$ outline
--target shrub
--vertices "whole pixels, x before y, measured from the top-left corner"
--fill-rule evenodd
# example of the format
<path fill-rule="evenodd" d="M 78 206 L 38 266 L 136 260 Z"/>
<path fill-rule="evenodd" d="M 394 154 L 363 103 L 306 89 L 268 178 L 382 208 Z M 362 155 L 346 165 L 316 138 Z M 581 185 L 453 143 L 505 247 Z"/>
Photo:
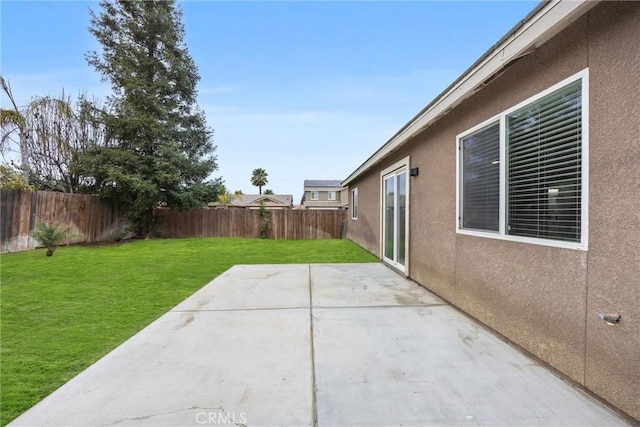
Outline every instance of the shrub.
<path fill-rule="evenodd" d="M 68 226 L 64 227 L 60 224 L 54 225 L 50 225 L 43 223 L 38 223 L 35 230 L 32 232 L 32 236 L 39 241 L 47 249 L 46 256 L 52 256 L 57 246 L 70 236 L 71 227 Z"/>
<path fill-rule="evenodd" d="M 12 166 L 0 164 L 0 188 L 12 189 L 21 190 L 28 190 L 33 191 L 35 188 L 31 185 L 26 184 L 23 177 L 20 172 L 13 167 Z"/>
<path fill-rule="evenodd" d="M 117 242 L 121 242 L 126 238 L 129 233 L 129 232 L 125 230 L 121 230 L 118 232 L 114 233 L 112 237 L 113 241 Z"/>
<path fill-rule="evenodd" d="M 259 206 L 259 214 L 262 219 L 259 230 L 259 237 L 263 239 L 268 239 L 269 235 L 270 212 L 265 206 L 263 202 L 260 202 Z"/>

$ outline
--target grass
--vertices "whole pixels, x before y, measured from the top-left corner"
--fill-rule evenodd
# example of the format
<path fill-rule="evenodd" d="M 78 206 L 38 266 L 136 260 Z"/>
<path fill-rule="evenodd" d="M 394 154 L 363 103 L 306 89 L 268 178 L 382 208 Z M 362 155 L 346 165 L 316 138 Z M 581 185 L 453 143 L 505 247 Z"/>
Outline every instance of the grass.
<path fill-rule="evenodd" d="M 195 238 L 128 242 L 120 245 L 94 247 L 72 246 L 59 248 L 53 257 L 45 257 L 44 249 L 0 255 L 1 360 L 0 425 L 5 425 L 111 350 L 227 269 L 236 264 L 374 262 L 376 258 L 353 243 L 345 240 L 278 241 L 255 239 L 199 239 Z"/>

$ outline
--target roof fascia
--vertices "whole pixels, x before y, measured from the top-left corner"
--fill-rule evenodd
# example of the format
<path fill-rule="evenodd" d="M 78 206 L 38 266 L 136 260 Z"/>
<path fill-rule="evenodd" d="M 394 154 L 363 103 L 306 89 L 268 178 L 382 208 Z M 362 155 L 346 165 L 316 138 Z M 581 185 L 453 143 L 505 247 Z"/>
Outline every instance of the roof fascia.
<path fill-rule="evenodd" d="M 274 198 L 270 197 L 268 196 L 270 195 L 266 195 L 258 198 L 252 201 L 252 204 L 258 204 L 261 202 L 265 202 L 265 201 L 279 204 L 283 204 L 283 202 Z"/>
<path fill-rule="evenodd" d="M 305 192 L 316 191 L 324 191 L 322 192 L 333 191 L 338 192 L 343 190 L 346 188 L 343 186 L 339 186 L 335 187 L 305 187 L 304 190 Z"/>
<path fill-rule="evenodd" d="M 565 28 L 597 4 L 600 1 L 586 0 L 557 0 L 540 3 L 534 10 L 482 56 L 464 73 L 392 137 L 360 166 L 343 181 L 342 185 L 347 186 L 360 175 L 367 171 L 391 153 L 396 150 L 485 85 L 503 69 L 514 61 L 529 54 Z"/>

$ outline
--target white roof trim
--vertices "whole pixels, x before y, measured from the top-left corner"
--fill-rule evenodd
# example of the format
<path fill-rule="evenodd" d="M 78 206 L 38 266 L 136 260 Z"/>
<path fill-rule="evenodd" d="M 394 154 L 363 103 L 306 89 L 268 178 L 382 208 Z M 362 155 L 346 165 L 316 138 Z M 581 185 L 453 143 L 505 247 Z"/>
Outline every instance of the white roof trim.
<path fill-rule="evenodd" d="M 347 186 L 357 177 L 371 168 L 392 152 L 396 150 L 422 130 L 430 125 L 475 92 L 479 88 L 509 63 L 529 53 L 546 42 L 585 13 L 599 2 L 590 0 L 556 0 L 542 4 L 485 54 L 468 70 L 421 112 L 401 129 L 379 149 L 343 181 L 343 186 Z"/>
<path fill-rule="evenodd" d="M 340 186 L 338 187 L 306 187 L 304 188 L 304 192 L 318 191 L 321 192 L 338 192 L 338 193 L 346 189 L 346 187 Z"/>

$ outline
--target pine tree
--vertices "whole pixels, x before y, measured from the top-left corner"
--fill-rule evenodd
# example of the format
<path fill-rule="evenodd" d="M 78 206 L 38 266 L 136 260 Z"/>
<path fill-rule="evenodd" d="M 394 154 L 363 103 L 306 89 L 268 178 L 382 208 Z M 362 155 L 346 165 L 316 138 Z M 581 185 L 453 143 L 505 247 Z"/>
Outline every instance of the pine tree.
<path fill-rule="evenodd" d="M 206 188 L 217 184 L 204 182 L 208 175 L 217 168 L 212 141 L 213 131 L 207 127 L 204 114 L 196 104 L 198 75 L 197 68 L 184 43 L 184 28 L 181 22 L 182 13 L 174 0 L 162 1 L 101 0 L 102 11 L 97 15 L 92 10 L 90 31 L 102 46 L 100 53 L 94 51 L 87 54 L 87 61 L 112 85 L 113 95 L 108 98 L 105 119 L 110 141 L 115 141 L 108 147 L 98 147 L 83 158 L 83 170 L 92 177 L 94 191 L 119 202 L 125 208 L 134 230 L 139 236 L 146 236 L 154 230 L 154 208 L 161 206 L 183 209 L 204 206 L 211 194 Z"/>

